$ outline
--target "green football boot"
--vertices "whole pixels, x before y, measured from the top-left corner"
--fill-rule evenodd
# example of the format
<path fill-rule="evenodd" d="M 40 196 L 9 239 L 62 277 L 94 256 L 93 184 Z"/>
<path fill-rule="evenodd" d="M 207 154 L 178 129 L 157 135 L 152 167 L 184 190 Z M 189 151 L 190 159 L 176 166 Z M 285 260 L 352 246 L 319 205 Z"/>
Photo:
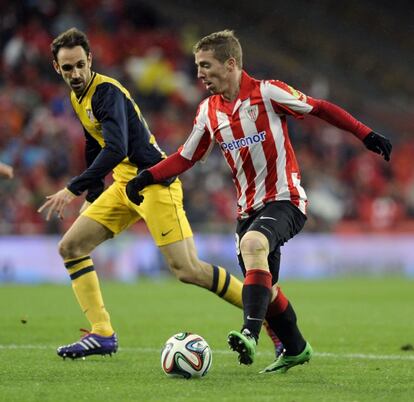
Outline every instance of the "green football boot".
<path fill-rule="evenodd" d="M 299 355 L 293 356 L 286 355 L 283 353 L 271 364 L 264 369 L 259 372 L 261 373 L 284 373 L 291 368 L 298 365 L 301 365 L 307 362 L 311 359 L 313 353 L 313 349 L 309 343 L 307 343 L 304 349 Z"/>
<path fill-rule="evenodd" d="M 231 349 L 239 354 L 238 358 L 240 364 L 250 365 L 254 361 L 257 342 L 255 338 L 248 329 L 244 329 L 241 333 L 236 331 L 231 331 L 228 335 L 228 343 Z"/>

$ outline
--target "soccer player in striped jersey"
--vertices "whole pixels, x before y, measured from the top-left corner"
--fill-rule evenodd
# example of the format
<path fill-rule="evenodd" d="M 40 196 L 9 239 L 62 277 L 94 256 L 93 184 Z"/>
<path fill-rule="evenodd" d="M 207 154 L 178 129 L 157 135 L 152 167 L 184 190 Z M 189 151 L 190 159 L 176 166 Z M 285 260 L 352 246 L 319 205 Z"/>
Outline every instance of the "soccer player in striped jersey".
<path fill-rule="evenodd" d="M 279 80 L 257 80 L 247 74 L 242 67 L 242 47 L 232 31 L 226 30 L 205 36 L 194 47 L 195 60 L 199 78 L 212 95 L 200 103 L 191 133 L 183 146 L 175 153 L 151 168 L 142 171 L 127 186 L 127 193 L 130 199 L 138 204 L 143 199 L 139 192 L 148 186 L 182 173 L 193 166 L 195 162 L 206 159 L 214 143 L 218 144 L 225 159 L 230 168 L 237 193 L 238 221 L 236 236 L 237 240 L 239 262 L 245 277 L 242 294 L 244 310 L 244 321 L 240 331 L 231 331 L 228 336 L 229 347 L 238 353 L 239 362 L 243 364 L 253 363 L 260 330 L 265 319 L 284 345 L 285 352 L 261 372 L 283 373 L 292 367 L 309 361 L 312 355 L 312 347 L 303 337 L 298 327 L 296 314 L 291 304 L 278 285 L 281 246 L 299 232 L 305 224 L 307 200 L 305 192 L 301 185 L 301 175 L 289 137 L 287 125 L 287 117 L 303 118 L 307 113 L 316 116 L 339 128 L 350 132 L 363 142 L 368 149 L 381 155 L 389 162 L 392 147 L 390 141 L 357 120 L 340 107 L 324 100 L 311 98 Z"/>
<path fill-rule="evenodd" d="M 102 242 L 113 237 L 140 219 L 144 220 L 154 240 L 176 277 L 183 282 L 194 284 L 212 291 L 225 300 L 242 308 L 242 283 L 223 268 L 199 260 L 194 243 L 192 232 L 183 208 L 181 183 L 177 178 L 171 178 L 145 192 L 146 201 L 138 207 L 126 197 L 125 186 L 140 170 L 151 167 L 166 157 L 151 133 L 139 109 L 127 90 L 116 80 L 92 71 L 92 56 L 87 36 L 77 29 L 73 28 L 58 36 L 51 45 L 54 68 L 71 89 L 71 103 L 83 127 L 86 141 L 85 153 L 87 169 L 69 182 L 67 186 L 56 193 L 47 197 L 47 201 L 39 208 L 38 212 L 47 211 L 46 220 L 56 213 L 59 218 L 63 218 L 65 208 L 74 199 L 86 191 L 86 200 L 81 209 L 80 215 L 65 234 L 59 245 L 59 251 L 71 280 L 75 295 L 91 326 L 91 330 L 80 341 L 57 348 L 57 354 L 62 357 L 79 358 L 93 354 L 111 354 L 117 351 L 118 341 L 103 300 L 98 279 L 90 253 Z M 113 184 L 104 191 L 104 177 L 113 170 Z"/>

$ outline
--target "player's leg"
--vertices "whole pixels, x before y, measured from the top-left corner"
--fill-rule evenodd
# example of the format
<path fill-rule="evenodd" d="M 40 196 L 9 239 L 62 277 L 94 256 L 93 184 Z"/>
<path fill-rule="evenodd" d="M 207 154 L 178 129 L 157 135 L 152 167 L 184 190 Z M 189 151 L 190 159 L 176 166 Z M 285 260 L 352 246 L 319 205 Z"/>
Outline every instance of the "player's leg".
<path fill-rule="evenodd" d="M 227 301 L 241 308 L 241 282 L 235 277 L 231 275 L 223 268 L 199 260 L 193 238 L 192 231 L 183 206 L 183 194 L 180 180 L 175 180 L 170 186 L 154 185 L 148 187 L 143 191 L 144 201 L 139 207 L 135 206 L 138 213 L 144 219 L 155 242 L 164 256 L 173 274 L 182 282 L 194 284 L 212 291 Z"/>
<path fill-rule="evenodd" d="M 110 336 L 114 332 L 110 322 L 110 318 L 108 313 L 105 308 L 100 288 L 98 279 L 90 253 L 100 244 L 114 235 L 105 226 L 85 216 L 79 216 L 63 237 L 59 244 L 59 251 L 72 282 L 72 287 L 79 304 L 86 317 L 91 324 L 92 332 L 104 336 Z"/>
<path fill-rule="evenodd" d="M 269 264 L 273 279 L 274 284 L 272 288 L 272 298 L 267 310 L 266 317 L 269 327 L 283 339 L 286 353 L 290 355 L 297 355 L 304 349 L 306 342 L 301 333 L 297 325 L 297 317 L 292 305 L 286 297 L 278 284 L 281 252 L 279 247 L 269 255 Z"/>
<path fill-rule="evenodd" d="M 244 276 L 246 275 L 246 270 L 242 256 L 240 250 L 240 237 L 243 237 L 246 232 L 246 228 L 248 228 L 253 220 L 254 219 L 247 219 L 247 220 L 240 222 L 237 228 L 236 239 L 236 247 L 239 264 Z M 275 356 L 278 357 L 284 350 L 283 344 L 274 331 L 268 324 L 267 321 L 263 321 L 263 325 L 275 348 Z M 273 264 L 268 257 L 268 263 L 269 267 Z"/>
<path fill-rule="evenodd" d="M 116 352 L 118 346 L 118 342 L 110 321 L 110 317 L 105 307 L 98 279 L 90 253 L 101 243 L 117 234 L 130 224 L 138 219 L 136 212 L 128 208 L 125 203 L 124 187 L 115 182 L 93 203 L 87 208 L 66 233 L 59 244 L 59 250 L 72 281 L 72 285 L 75 295 L 91 326 L 91 332 L 78 342 L 58 348 L 58 354 L 63 357 L 77 358 L 93 354 L 110 354 Z"/>
<path fill-rule="evenodd" d="M 291 304 L 277 285 L 279 277 L 280 261 L 280 246 L 299 232 L 302 228 L 306 219 L 297 208 L 287 202 L 276 202 L 268 205 L 261 211 L 250 226 L 250 229 L 258 230 L 268 238 L 270 252 L 268 256 L 268 262 L 269 270 L 272 276 L 272 294 L 270 303 L 267 309 L 265 318 L 269 326 L 277 335 L 284 345 L 285 351 L 275 363 L 266 368 L 263 372 L 276 371 L 283 372 L 297 364 L 302 364 L 310 359 L 312 352 L 310 345 L 304 339 L 298 327 L 296 314 Z M 243 255 L 243 262 L 246 263 Z"/>
<path fill-rule="evenodd" d="M 275 332 L 284 345 L 285 350 L 276 360 L 260 372 L 263 373 L 278 372 L 282 373 L 292 367 L 309 361 L 313 352 L 311 347 L 302 336 L 297 324 L 297 317 L 294 309 L 292 305 L 286 297 L 279 286 L 276 283 L 273 287 L 273 299 L 269 305 L 266 315 L 266 319 L 270 328 Z"/>
<path fill-rule="evenodd" d="M 245 265 L 246 271 L 242 294 L 244 309 L 244 323 L 243 328 L 248 330 L 257 340 L 264 320 L 271 295 L 272 280 L 267 258 L 269 253 L 269 244 L 267 238 L 261 233 L 257 231 L 248 231 L 241 240 L 240 245 L 240 251 Z"/>
<path fill-rule="evenodd" d="M 90 323 L 92 330 L 80 340 L 72 344 L 62 346 L 57 349 L 58 355 L 64 358 L 68 357 L 74 359 L 93 354 L 110 355 L 117 351 L 118 344 L 116 335 L 111 325 L 109 314 L 105 308 L 98 280 L 90 254 L 93 249 L 108 238 L 112 237 L 112 233 L 101 224 L 85 216 L 80 216 L 66 233 L 59 244 L 59 251 L 72 282 L 72 287 L 79 304 L 86 317 Z"/>
<path fill-rule="evenodd" d="M 167 245 L 160 246 L 160 250 L 164 256 L 172 273 L 182 282 L 196 285 L 204 288 L 216 294 L 223 299 L 240 308 L 242 307 L 241 291 L 242 287 L 242 283 L 234 276 L 218 265 L 214 265 L 203 261 L 198 258 L 197 251 L 195 246 L 193 237 L 191 236 Z"/>
<path fill-rule="evenodd" d="M 245 278 L 242 293 L 244 320 L 243 326 L 241 331 L 231 331 L 228 337 L 228 341 L 230 348 L 239 354 L 239 362 L 242 364 L 252 364 L 254 360 L 256 346 L 270 300 L 271 296 L 272 278 L 268 265 L 269 243 L 266 237 L 261 232 L 248 230 L 241 239 L 240 244 L 240 252 L 244 263 L 245 271 Z"/>
<path fill-rule="evenodd" d="M 274 362 L 263 370 L 262 373 L 269 372 L 284 372 L 295 365 L 302 364 L 310 359 L 312 351 L 310 345 L 306 343 L 298 327 L 296 314 L 292 305 L 286 297 L 277 283 L 279 277 L 280 259 L 281 255 L 279 246 L 269 256 L 268 261 L 274 284 L 272 288 L 272 298 L 266 314 L 266 319 L 269 327 L 282 341 L 284 345 L 284 352 Z"/>

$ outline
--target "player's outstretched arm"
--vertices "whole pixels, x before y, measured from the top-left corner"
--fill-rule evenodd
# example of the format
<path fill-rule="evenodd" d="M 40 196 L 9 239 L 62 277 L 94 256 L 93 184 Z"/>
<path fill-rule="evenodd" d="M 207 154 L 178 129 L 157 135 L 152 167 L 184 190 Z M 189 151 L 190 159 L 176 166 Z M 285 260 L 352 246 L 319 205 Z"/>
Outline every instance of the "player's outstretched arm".
<path fill-rule="evenodd" d="M 312 99 L 313 110 L 310 113 L 343 130 L 349 131 L 362 140 L 366 148 L 384 157 L 385 161 L 389 161 L 392 149 L 392 144 L 388 138 L 375 132 L 370 128 L 359 121 L 342 108 L 332 103 L 322 99 Z"/>
<path fill-rule="evenodd" d="M 386 161 L 390 161 L 390 158 L 392 150 L 392 145 L 389 139 L 386 137 L 373 131 L 363 139 L 363 143 L 364 143 L 367 149 L 372 151 L 383 156 Z"/>

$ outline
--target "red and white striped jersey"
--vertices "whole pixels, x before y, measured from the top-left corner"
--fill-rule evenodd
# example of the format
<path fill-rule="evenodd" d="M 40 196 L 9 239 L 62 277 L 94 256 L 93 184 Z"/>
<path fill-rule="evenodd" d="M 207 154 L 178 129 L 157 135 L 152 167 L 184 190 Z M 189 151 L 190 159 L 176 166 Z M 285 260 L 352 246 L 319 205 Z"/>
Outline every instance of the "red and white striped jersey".
<path fill-rule="evenodd" d="M 273 80 L 255 80 L 243 71 L 238 99 L 231 104 L 218 95 L 211 96 L 200 103 L 191 134 L 180 151 L 181 156 L 194 162 L 206 158 L 215 142 L 219 144 L 223 155 L 229 165 L 237 191 L 238 207 L 238 217 L 245 218 L 271 201 L 289 200 L 305 214 L 307 201 L 306 194 L 300 183 L 301 176 L 294 152 L 289 138 L 286 119 L 287 114 L 299 118 L 313 110 L 312 99 L 282 82 Z"/>

